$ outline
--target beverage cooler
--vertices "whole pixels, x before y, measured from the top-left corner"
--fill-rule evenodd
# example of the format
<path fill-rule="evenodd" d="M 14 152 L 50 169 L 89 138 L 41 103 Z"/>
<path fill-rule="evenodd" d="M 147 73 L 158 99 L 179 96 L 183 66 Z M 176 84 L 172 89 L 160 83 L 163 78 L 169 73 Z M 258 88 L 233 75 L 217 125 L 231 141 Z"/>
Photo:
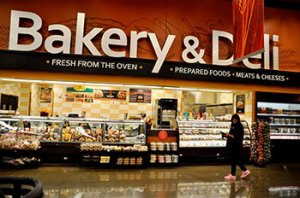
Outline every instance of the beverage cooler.
<path fill-rule="evenodd" d="M 177 99 L 171 99 L 164 98 L 156 100 L 156 108 L 157 106 L 156 115 L 156 122 L 157 128 L 171 128 L 173 124 L 174 126 L 176 122 L 177 112 Z"/>

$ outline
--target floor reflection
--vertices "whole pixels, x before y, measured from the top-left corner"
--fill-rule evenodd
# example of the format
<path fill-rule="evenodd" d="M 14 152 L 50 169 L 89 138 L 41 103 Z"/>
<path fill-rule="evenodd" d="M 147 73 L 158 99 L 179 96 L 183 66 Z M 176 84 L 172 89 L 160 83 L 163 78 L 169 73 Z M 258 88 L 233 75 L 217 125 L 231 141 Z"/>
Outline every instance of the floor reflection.
<path fill-rule="evenodd" d="M 250 167 L 252 173 L 250 177 L 244 180 L 238 179 L 234 182 L 224 181 L 223 176 L 228 173 L 229 166 L 186 166 L 170 168 L 151 168 L 135 170 L 131 169 L 120 170 L 112 169 L 94 169 L 75 167 L 50 167 L 44 166 L 37 169 L 23 170 L 0 170 L 1 176 L 26 176 L 38 178 L 43 184 L 44 193 L 46 198 L 113 198 L 118 197 L 127 198 L 152 198 L 156 197 L 163 198 L 180 198 L 209 197 L 213 198 L 224 197 L 241 197 L 253 198 L 262 197 L 299 197 L 300 188 L 299 183 L 300 178 L 299 169 L 300 165 L 296 164 L 292 164 L 284 167 L 280 165 L 273 165 L 267 168 Z"/>

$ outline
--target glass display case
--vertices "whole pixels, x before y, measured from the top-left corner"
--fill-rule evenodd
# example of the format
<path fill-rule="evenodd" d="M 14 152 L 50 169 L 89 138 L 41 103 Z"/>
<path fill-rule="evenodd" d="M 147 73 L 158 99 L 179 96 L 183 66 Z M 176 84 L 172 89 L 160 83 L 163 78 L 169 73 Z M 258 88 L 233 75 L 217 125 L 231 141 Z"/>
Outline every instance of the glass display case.
<path fill-rule="evenodd" d="M 11 132 L 12 133 L 16 133 L 17 138 L 45 141 L 50 142 L 54 141 L 69 142 L 96 142 L 106 144 L 146 144 L 145 128 L 146 130 L 145 120 L 113 120 L 74 118 L 55 118 L 45 117 L 23 116 L 16 116 L 14 117 L 5 117 L 0 118 L 0 134 Z"/>
<path fill-rule="evenodd" d="M 21 116 L 19 117 L 20 121 L 17 137 L 20 139 L 28 139 L 32 140 L 36 139 L 42 141 L 60 141 L 61 138 L 60 135 L 63 122 L 63 119 L 59 118 L 40 117 L 28 116 Z"/>
<path fill-rule="evenodd" d="M 25 133 L 21 128 L 21 121 L 20 117 L 1 117 L 0 120 L 0 166 L 6 167 L 17 168 L 35 168 L 39 166 L 41 161 L 40 152 L 40 143 L 36 136 L 37 135 L 26 137 L 22 137 Z M 20 133 L 22 130 L 22 136 Z"/>
<path fill-rule="evenodd" d="M 19 127 L 20 121 L 18 118 L 5 117 L 1 117 L 0 120 L 0 135 L 8 133 L 15 134 L 16 136 L 16 133 Z"/>
<path fill-rule="evenodd" d="M 300 140 L 300 104 L 286 103 L 264 102 L 257 102 L 257 119 L 267 121 L 270 125 L 270 138 L 273 139 Z"/>
<path fill-rule="evenodd" d="M 145 129 L 146 129 L 145 122 L 144 120 L 117 120 L 115 121 L 107 121 L 106 124 L 106 128 L 104 136 L 104 143 L 113 144 L 117 143 L 118 144 L 142 144 L 142 145 L 146 144 L 146 140 Z"/>
<path fill-rule="evenodd" d="M 64 124 L 62 132 L 62 141 L 65 142 L 98 142 L 102 143 L 103 142 L 103 138 L 105 125 L 105 120 L 99 119 L 91 119 L 73 118 L 69 118 L 64 121 Z"/>
<path fill-rule="evenodd" d="M 226 147 L 226 139 L 222 139 L 221 132 L 228 133 L 230 129 L 230 121 L 216 121 L 216 122 L 209 120 L 188 120 L 190 121 L 182 120 L 178 120 L 179 136 L 179 147 L 183 148 L 185 147 L 189 148 L 190 147 Z M 247 121 L 242 121 L 244 128 L 244 147 L 249 147 L 251 138 L 250 137 L 250 130 Z"/>
<path fill-rule="evenodd" d="M 102 142 L 86 142 L 81 144 L 80 147 L 82 158 L 81 164 L 85 166 L 91 166 L 104 168 L 137 167 L 145 167 L 147 163 L 148 155 L 148 147 L 144 144 L 146 144 L 145 128 L 145 121 L 141 120 L 114 120 L 116 121 L 111 120 L 103 122 L 103 131 Z M 98 125 L 94 126 L 95 129 Z"/>

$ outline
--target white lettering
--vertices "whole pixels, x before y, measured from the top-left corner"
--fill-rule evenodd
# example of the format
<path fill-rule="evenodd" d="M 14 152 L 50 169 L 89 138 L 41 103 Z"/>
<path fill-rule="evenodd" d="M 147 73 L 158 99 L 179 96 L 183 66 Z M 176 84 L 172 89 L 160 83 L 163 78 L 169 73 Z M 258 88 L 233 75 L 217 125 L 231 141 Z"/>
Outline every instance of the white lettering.
<path fill-rule="evenodd" d="M 264 69 L 268 69 L 269 71 L 270 67 L 270 60 L 269 45 L 269 36 L 268 34 L 264 34 L 264 46 L 265 50 L 264 55 Z"/>
<path fill-rule="evenodd" d="M 65 53 L 69 54 L 70 53 L 71 39 L 71 32 L 69 28 L 63 25 L 50 25 L 48 29 L 49 31 L 58 30 L 62 32 L 64 34 L 62 35 L 52 35 L 48 37 L 45 41 L 45 49 L 49 52 L 54 54 L 59 53 Z M 62 46 L 60 47 L 55 47 L 54 48 L 53 43 L 57 41 L 62 42 Z"/>
<path fill-rule="evenodd" d="M 242 60 L 245 66 L 252 69 L 260 69 L 261 67 L 261 63 L 258 63 L 254 64 L 256 63 L 251 63 L 249 60 L 250 58 L 261 59 L 262 55 L 263 54 L 259 54 L 252 56 L 248 58 Z"/>
<path fill-rule="evenodd" d="M 222 37 L 226 38 L 230 41 L 233 42 L 233 35 L 227 32 L 214 30 L 212 32 L 213 36 L 212 43 L 212 51 L 213 49 L 212 56 L 212 64 L 215 65 L 223 65 L 223 66 L 232 64 L 233 60 L 234 60 L 233 55 L 228 59 L 226 60 L 220 60 L 219 57 L 219 38 Z"/>
<path fill-rule="evenodd" d="M 116 51 L 111 50 L 110 45 L 125 46 L 127 45 L 127 40 L 125 32 L 119 29 L 115 28 L 110 28 L 112 29 L 108 29 L 103 35 L 102 41 L 101 44 L 102 49 L 106 55 L 113 57 L 125 57 L 126 53 L 125 51 L 116 52 Z M 116 35 L 120 38 L 119 39 L 115 39 L 111 38 L 112 35 Z"/>
<path fill-rule="evenodd" d="M 279 40 L 279 36 L 277 35 L 273 35 L 273 43 L 274 41 L 273 48 L 273 69 L 275 70 L 279 70 L 279 51 L 278 47 L 275 42 L 278 42 Z"/>
<path fill-rule="evenodd" d="M 105 55 L 113 57 L 126 57 L 126 52 L 128 52 L 127 56 L 131 58 L 138 58 L 138 53 L 139 43 L 142 39 L 146 39 L 152 46 L 157 59 L 151 73 L 159 73 L 165 60 L 176 37 L 175 35 L 168 35 L 165 41 L 160 44 L 155 33 L 149 33 L 146 31 L 136 32 L 138 31 L 130 31 L 130 41 L 123 30 L 116 28 L 111 28 L 103 32 L 101 39 L 101 49 L 97 49 L 93 41 L 103 29 L 98 27 L 92 28 L 89 32 L 85 33 L 85 13 L 77 13 L 76 30 L 75 34 L 74 53 L 82 55 L 84 47 L 88 49 L 92 55 L 101 56 L 100 50 Z M 42 19 L 36 13 L 12 10 L 10 21 L 9 50 L 29 51 L 33 51 L 41 47 L 43 40 L 40 30 L 42 26 Z M 277 44 L 279 37 L 278 35 L 273 35 L 272 61 L 270 58 L 270 36 L 265 33 L 264 38 L 265 51 L 264 54 L 259 54 L 243 60 L 243 64 L 247 67 L 253 69 L 270 69 L 279 70 L 279 48 Z M 71 53 L 72 32 L 67 26 L 58 24 L 53 24 L 48 26 L 48 31 L 61 31 L 60 35 L 52 34 L 45 39 L 44 46 L 46 51 L 53 54 L 62 53 L 67 54 Z M 233 64 L 234 56 L 229 54 L 230 58 L 225 59 L 221 59 L 219 52 L 220 42 L 225 39 L 228 43 L 233 43 L 233 35 L 224 31 L 212 30 L 212 64 L 225 66 Z M 203 58 L 205 51 L 204 49 L 197 50 L 201 40 L 194 36 L 186 36 L 184 39 L 185 48 L 182 53 L 182 58 L 184 62 L 191 63 L 197 63 L 206 64 Z M 180 67 L 176 67 L 174 72 L 179 72 L 195 74 L 202 74 L 202 70 L 196 70 L 190 69 L 187 71 Z M 32 27 L 22 27 L 20 24 L 22 19 L 32 20 Z M 19 43 L 21 35 L 33 38 L 31 42 L 27 42 Z M 251 61 L 251 59 L 262 59 L 262 55 L 264 60 L 258 63 Z M 123 65 L 121 69 L 129 69 L 133 66 Z M 115 67 L 115 65 L 105 65 L 101 64 L 102 67 Z M 223 76 L 225 75 L 213 72 L 210 74 Z M 94 67 L 88 63 L 85 63 L 86 67 Z M 270 68 L 270 62 L 274 63 Z M 128 51 L 124 48 L 128 48 Z"/>
<path fill-rule="evenodd" d="M 115 62 L 101 62 L 101 67 L 107 69 L 115 69 Z"/>
<path fill-rule="evenodd" d="M 165 44 L 162 49 L 161 49 L 155 34 L 153 33 L 148 33 L 150 40 L 154 50 L 157 57 L 157 60 L 153 68 L 152 73 L 159 73 L 159 72 L 164 61 L 175 38 L 175 35 L 168 35 L 167 39 L 165 43 Z"/>
<path fill-rule="evenodd" d="M 41 46 L 42 42 L 42 35 L 37 31 L 41 28 L 42 24 L 42 19 L 36 14 L 31 12 L 27 12 L 12 10 L 11 12 L 10 27 L 9 46 L 9 50 L 30 51 L 31 51 L 35 50 Z M 18 42 L 19 38 L 19 34 L 23 34 L 32 36 L 34 41 L 30 44 L 19 44 Z M 32 27 L 19 27 L 20 19 L 21 18 L 25 18 L 29 19 L 33 21 Z"/>
<path fill-rule="evenodd" d="M 85 14 L 83 13 L 78 13 L 77 16 L 76 36 L 75 43 L 75 54 L 82 54 L 83 46 L 84 43 L 86 47 L 87 47 L 92 54 L 92 55 L 96 55 L 101 56 L 100 52 L 97 49 L 94 45 L 91 40 L 92 39 L 99 33 L 101 32 L 103 28 L 93 28 L 89 33 L 84 36 L 85 16 Z"/>
<path fill-rule="evenodd" d="M 84 67 L 93 68 L 91 67 L 95 68 L 99 68 L 99 62 L 90 61 L 78 60 L 78 67 Z"/>
<path fill-rule="evenodd" d="M 51 65 L 56 66 L 64 66 L 62 67 L 76 66 L 76 60 L 72 60 L 66 59 L 68 60 L 62 59 L 52 59 L 51 61 Z"/>
<path fill-rule="evenodd" d="M 116 67 L 118 68 L 116 69 L 131 70 L 137 70 L 138 68 L 137 64 L 128 64 L 130 63 L 126 64 L 122 63 L 117 63 Z"/>
<path fill-rule="evenodd" d="M 132 31 L 131 33 L 130 42 L 130 50 L 129 57 L 132 58 L 137 58 L 137 52 L 138 44 L 138 40 L 142 38 L 147 38 L 147 33 L 148 32 L 144 31 L 137 33 L 136 31 Z"/>

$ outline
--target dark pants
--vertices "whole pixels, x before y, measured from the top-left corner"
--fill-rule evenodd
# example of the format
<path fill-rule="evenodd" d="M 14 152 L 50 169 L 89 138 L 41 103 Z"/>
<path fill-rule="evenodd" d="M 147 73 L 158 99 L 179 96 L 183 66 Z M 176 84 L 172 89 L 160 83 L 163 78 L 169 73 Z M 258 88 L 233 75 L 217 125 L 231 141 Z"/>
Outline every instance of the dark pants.
<path fill-rule="evenodd" d="M 236 174 L 236 165 L 240 165 L 239 166 L 242 171 L 246 171 L 247 170 L 244 164 L 244 161 L 242 153 L 242 149 L 230 149 L 230 153 L 229 158 L 231 165 L 231 173 L 234 177 Z"/>

